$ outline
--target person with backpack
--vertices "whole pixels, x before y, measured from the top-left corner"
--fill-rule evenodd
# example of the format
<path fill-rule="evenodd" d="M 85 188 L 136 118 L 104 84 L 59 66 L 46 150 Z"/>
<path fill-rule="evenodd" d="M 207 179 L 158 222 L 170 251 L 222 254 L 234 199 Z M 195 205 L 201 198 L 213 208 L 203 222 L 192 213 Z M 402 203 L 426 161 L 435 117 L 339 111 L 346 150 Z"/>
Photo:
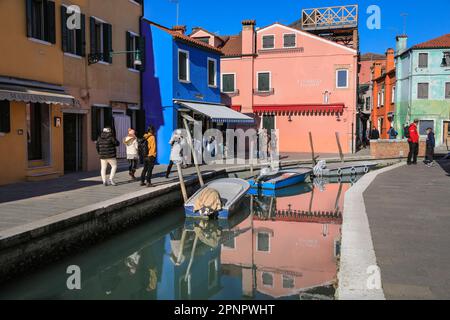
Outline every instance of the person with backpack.
<path fill-rule="evenodd" d="M 104 186 L 109 186 L 106 177 L 106 173 L 108 165 L 112 166 L 109 179 L 109 184 L 113 186 L 116 186 L 114 179 L 117 169 L 117 161 L 116 156 L 117 148 L 120 144 L 114 136 L 111 128 L 105 127 L 103 131 L 100 136 L 96 142 L 96 148 L 98 153 L 100 157 L 101 165 L 101 175 Z"/>
<path fill-rule="evenodd" d="M 397 139 L 398 133 L 394 128 L 394 127 L 391 126 L 389 130 L 388 131 L 388 135 L 390 140 L 393 140 Z"/>
<path fill-rule="evenodd" d="M 371 140 L 376 140 L 380 139 L 380 134 L 379 130 L 375 127 L 374 127 L 371 132 L 370 137 Z"/>
<path fill-rule="evenodd" d="M 143 153 L 144 163 L 144 167 L 141 176 L 141 186 L 153 187 L 151 181 L 153 170 L 155 164 L 157 152 L 156 148 L 156 144 L 155 131 L 153 126 L 149 126 L 147 133 L 144 136 L 140 144 L 140 148 Z"/>
<path fill-rule="evenodd" d="M 419 135 L 417 126 L 420 120 L 416 119 L 414 121 L 409 127 L 408 131 L 409 135 L 408 139 L 409 147 L 409 152 L 407 162 L 408 165 L 412 165 L 410 164 L 416 165 L 417 163 L 417 159 L 419 151 Z"/>
<path fill-rule="evenodd" d="M 427 132 L 426 149 L 426 156 L 424 162 L 427 166 L 431 167 L 433 165 L 434 159 L 435 139 L 435 135 L 432 128 L 427 128 Z"/>
<path fill-rule="evenodd" d="M 135 130 L 131 129 L 128 129 L 128 134 L 123 140 L 124 145 L 125 143 L 126 148 L 127 158 L 129 165 L 129 174 L 132 178 L 133 180 L 137 178 L 135 178 L 135 174 L 137 167 L 139 157 L 138 152 L 138 143 L 137 138 L 135 134 Z"/>
<path fill-rule="evenodd" d="M 409 126 L 410 126 L 407 122 L 403 128 L 403 135 L 404 139 L 409 139 Z"/>

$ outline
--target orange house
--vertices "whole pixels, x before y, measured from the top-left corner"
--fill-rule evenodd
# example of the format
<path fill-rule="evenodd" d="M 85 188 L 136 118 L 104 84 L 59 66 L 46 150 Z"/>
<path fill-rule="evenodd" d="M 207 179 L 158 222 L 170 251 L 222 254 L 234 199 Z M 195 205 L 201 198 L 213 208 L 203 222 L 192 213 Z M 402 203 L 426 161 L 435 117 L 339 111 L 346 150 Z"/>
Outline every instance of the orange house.
<path fill-rule="evenodd" d="M 395 50 L 391 48 L 386 51 L 386 65 L 384 69 L 381 63 L 374 63 L 372 70 L 373 76 L 373 101 L 372 122 L 372 126 L 377 128 L 379 130 L 381 139 L 389 139 L 388 132 L 394 119 L 395 107 L 396 74 L 395 61 Z M 398 131 L 401 128 L 394 128 Z"/>

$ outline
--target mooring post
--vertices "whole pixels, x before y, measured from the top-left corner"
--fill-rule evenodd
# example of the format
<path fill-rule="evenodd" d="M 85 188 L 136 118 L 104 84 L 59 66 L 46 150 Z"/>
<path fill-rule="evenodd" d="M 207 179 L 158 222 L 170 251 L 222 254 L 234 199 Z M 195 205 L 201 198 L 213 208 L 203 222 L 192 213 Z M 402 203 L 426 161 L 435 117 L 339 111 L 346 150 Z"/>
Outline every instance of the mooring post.
<path fill-rule="evenodd" d="M 313 141 L 312 134 L 313 133 L 309 132 L 309 138 L 311 150 L 312 160 L 313 165 L 315 166 L 317 164 L 315 155 Z"/>
<path fill-rule="evenodd" d="M 339 133 L 337 132 L 335 132 L 337 144 L 338 146 L 340 158 L 342 163 L 346 162 L 344 160 L 344 156 L 342 150 L 341 143 L 340 145 Z"/>
<path fill-rule="evenodd" d="M 180 163 L 176 163 L 177 170 L 180 182 L 180 185 L 183 197 L 184 202 L 185 204 L 188 200 L 188 197 L 186 188 L 182 171 L 181 165 Z"/>
<path fill-rule="evenodd" d="M 250 163 L 250 168 L 251 176 L 255 175 L 254 174 L 254 162 L 253 164 L 254 156 L 254 142 L 255 141 L 251 140 L 250 145 L 250 159 L 249 157 Z"/>
<path fill-rule="evenodd" d="M 204 185 L 204 182 L 202 176 L 199 166 L 196 153 L 194 148 L 193 143 L 192 137 L 190 132 L 187 120 L 184 116 L 183 118 L 183 121 L 185 128 L 187 132 L 188 139 L 188 143 L 191 149 L 195 166 L 199 181 L 201 187 L 205 186 Z"/>

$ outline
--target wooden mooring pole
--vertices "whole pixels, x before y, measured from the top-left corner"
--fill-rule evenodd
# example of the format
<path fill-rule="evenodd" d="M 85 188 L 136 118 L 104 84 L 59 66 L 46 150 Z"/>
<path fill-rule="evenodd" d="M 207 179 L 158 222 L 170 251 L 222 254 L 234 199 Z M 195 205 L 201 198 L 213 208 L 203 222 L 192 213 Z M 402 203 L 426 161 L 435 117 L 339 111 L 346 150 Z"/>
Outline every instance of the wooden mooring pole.
<path fill-rule="evenodd" d="M 193 141 L 189 128 L 187 120 L 188 115 L 183 115 L 183 121 L 185 128 L 187 132 L 188 138 L 188 143 L 191 149 L 195 166 L 199 181 L 201 187 L 205 186 L 204 185 L 204 182 L 202 176 L 199 166 L 199 165 L 197 157 L 196 152 L 193 145 Z M 191 120 L 195 121 L 194 119 Z"/>
<path fill-rule="evenodd" d="M 337 132 L 334 134 L 336 135 L 336 139 L 339 151 L 340 158 L 342 163 L 346 162 L 344 160 L 344 156 L 342 150 L 341 143 L 340 145 L 339 133 Z"/>
<path fill-rule="evenodd" d="M 312 162 L 314 166 L 317 164 L 315 155 L 313 141 L 312 134 L 313 133 L 309 132 L 309 138 L 311 150 Z"/>
<path fill-rule="evenodd" d="M 182 172 L 181 163 L 176 163 L 177 170 L 179 178 L 181 190 L 182 192 L 184 202 L 185 204 L 188 200 L 188 197 L 186 187 L 184 180 L 183 174 Z"/>

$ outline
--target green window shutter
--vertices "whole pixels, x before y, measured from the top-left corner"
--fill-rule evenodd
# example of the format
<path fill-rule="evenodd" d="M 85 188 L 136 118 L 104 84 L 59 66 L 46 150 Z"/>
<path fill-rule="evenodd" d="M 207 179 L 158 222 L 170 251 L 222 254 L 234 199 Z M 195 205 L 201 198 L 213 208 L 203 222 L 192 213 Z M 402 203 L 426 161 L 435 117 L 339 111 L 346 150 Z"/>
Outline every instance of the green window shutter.
<path fill-rule="evenodd" d="M 132 51 L 133 47 L 132 44 L 133 38 L 130 32 L 127 31 L 126 34 L 126 51 Z M 127 68 L 133 68 L 133 58 L 134 54 L 129 52 L 127 54 Z"/>
<path fill-rule="evenodd" d="M 32 0 L 25 0 L 26 6 L 26 23 L 27 37 L 33 37 L 32 18 Z"/>
<path fill-rule="evenodd" d="M 112 107 L 105 107 L 107 108 L 102 108 L 104 112 L 104 128 L 107 127 L 109 127 L 113 129 L 113 120 Z M 102 127 L 101 129 L 103 129 Z"/>
<path fill-rule="evenodd" d="M 138 38 L 138 49 L 140 52 L 140 57 L 142 64 L 141 66 L 138 66 L 138 70 L 143 71 L 141 72 L 145 71 L 146 59 L 145 39 L 145 37 L 142 36 Z"/>
<path fill-rule="evenodd" d="M 2 100 L 4 101 L 0 101 L 0 132 L 4 133 L 8 133 L 11 131 L 10 120 L 10 102 L 6 100 Z"/>
<path fill-rule="evenodd" d="M 90 52 L 93 53 L 99 53 L 96 49 L 97 47 L 95 31 L 96 20 L 92 17 L 90 17 Z"/>
<path fill-rule="evenodd" d="M 55 10 L 55 2 L 53 1 L 47 1 L 46 11 L 45 28 L 45 40 L 53 44 L 57 43 L 56 42 L 56 31 Z"/>
<path fill-rule="evenodd" d="M 63 52 L 68 52 L 68 37 L 67 18 L 67 8 L 63 6 L 61 6 L 61 30 L 62 48 Z"/>
<path fill-rule="evenodd" d="M 86 55 L 86 18 L 85 14 L 81 14 L 81 30 L 79 31 L 80 37 L 79 47 L 80 49 L 79 55 L 83 57 L 87 56 Z"/>
<path fill-rule="evenodd" d="M 103 23 L 104 41 L 104 48 L 103 52 L 104 56 L 104 60 L 109 63 L 112 63 L 112 55 L 110 54 L 113 50 L 112 45 L 112 25 L 110 24 L 105 23 L 104 25 Z"/>
<path fill-rule="evenodd" d="M 92 141 L 96 141 L 98 139 L 100 132 L 99 123 L 100 119 L 99 114 L 100 108 L 92 106 L 91 111 L 91 139 Z"/>

